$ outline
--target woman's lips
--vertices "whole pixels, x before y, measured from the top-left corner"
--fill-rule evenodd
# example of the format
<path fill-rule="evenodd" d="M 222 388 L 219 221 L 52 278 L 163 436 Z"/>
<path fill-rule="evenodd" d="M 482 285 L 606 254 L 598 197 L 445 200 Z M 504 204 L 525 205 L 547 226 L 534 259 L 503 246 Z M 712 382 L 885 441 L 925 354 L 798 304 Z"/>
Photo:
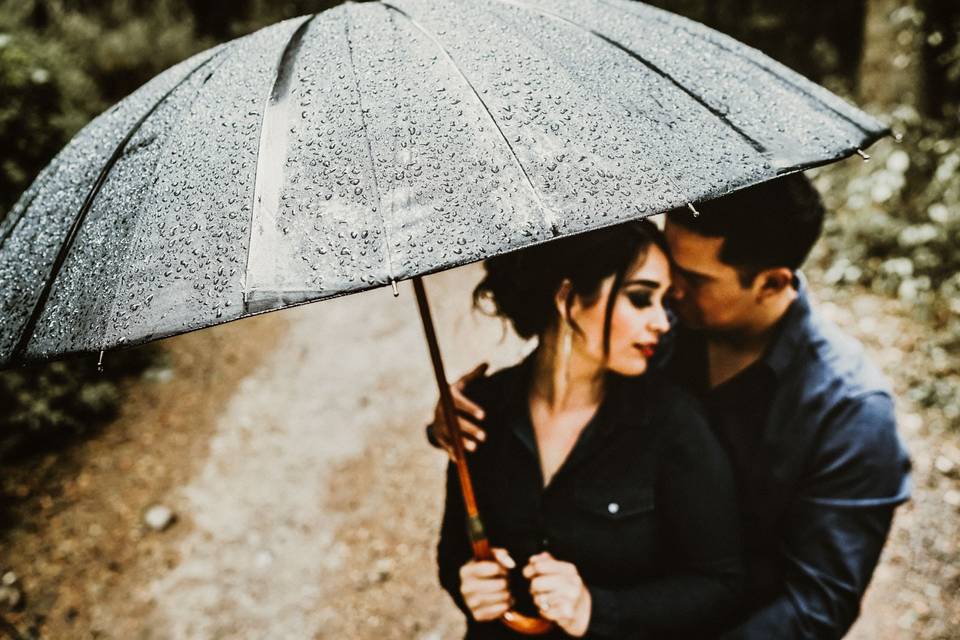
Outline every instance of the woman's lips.
<path fill-rule="evenodd" d="M 656 344 L 637 344 L 636 347 L 647 359 L 652 358 L 656 350 Z"/>

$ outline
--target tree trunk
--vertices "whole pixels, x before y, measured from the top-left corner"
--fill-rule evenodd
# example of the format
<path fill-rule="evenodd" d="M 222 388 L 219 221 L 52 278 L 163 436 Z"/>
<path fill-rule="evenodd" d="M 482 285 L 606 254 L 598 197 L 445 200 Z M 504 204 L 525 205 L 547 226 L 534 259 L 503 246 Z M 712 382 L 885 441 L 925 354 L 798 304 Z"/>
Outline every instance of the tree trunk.
<path fill-rule="evenodd" d="M 923 0 L 865 0 L 865 23 L 859 79 L 859 93 L 860 103 L 888 113 L 899 106 L 912 107 L 918 114 L 926 111 L 925 96 L 924 69 Z"/>

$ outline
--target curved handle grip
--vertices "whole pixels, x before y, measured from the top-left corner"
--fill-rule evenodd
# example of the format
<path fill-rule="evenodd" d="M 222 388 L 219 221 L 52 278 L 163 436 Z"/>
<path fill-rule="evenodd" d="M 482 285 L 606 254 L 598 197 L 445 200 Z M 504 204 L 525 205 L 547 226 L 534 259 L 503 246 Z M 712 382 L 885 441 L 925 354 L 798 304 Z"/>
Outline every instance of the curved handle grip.
<path fill-rule="evenodd" d="M 526 616 L 515 611 L 511 610 L 503 614 L 500 619 L 502 623 L 511 629 L 519 633 L 526 635 L 542 635 L 551 631 L 554 627 L 554 623 L 543 618 Z"/>

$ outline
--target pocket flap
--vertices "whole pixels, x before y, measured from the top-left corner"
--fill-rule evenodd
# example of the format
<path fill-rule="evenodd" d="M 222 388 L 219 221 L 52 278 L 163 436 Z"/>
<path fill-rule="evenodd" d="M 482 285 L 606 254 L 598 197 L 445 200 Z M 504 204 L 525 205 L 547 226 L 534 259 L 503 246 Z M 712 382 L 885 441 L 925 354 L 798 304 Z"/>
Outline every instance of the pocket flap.
<path fill-rule="evenodd" d="M 602 487 L 580 487 L 575 490 L 575 503 L 581 508 L 592 513 L 615 519 L 647 512 L 653 510 L 655 506 L 654 492 L 652 487 L 646 486 L 638 487 L 620 487 L 612 489 L 606 489 Z"/>

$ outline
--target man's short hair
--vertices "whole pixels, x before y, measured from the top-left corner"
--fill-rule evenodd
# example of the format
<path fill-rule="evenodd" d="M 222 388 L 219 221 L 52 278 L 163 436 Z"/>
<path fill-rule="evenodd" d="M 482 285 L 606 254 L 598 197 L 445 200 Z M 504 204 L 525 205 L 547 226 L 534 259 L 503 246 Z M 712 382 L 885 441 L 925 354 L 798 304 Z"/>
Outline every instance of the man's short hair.
<path fill-rule="evenodd" d="M 722 262 L 737 268 L 742 285 L 748 286 L 759 272 L 767 268 L 786 267 L 794 271 L 801 266 L 820 234 L 823 226 L 824 208 L 820 195 L 807 178 L 797 173 L 753 186 L 696 205 L 700 215 L 696 217 L 687 207 L 668 211 L 669 220 L 700 235 L 725 239 L 719 257 Z"/>

